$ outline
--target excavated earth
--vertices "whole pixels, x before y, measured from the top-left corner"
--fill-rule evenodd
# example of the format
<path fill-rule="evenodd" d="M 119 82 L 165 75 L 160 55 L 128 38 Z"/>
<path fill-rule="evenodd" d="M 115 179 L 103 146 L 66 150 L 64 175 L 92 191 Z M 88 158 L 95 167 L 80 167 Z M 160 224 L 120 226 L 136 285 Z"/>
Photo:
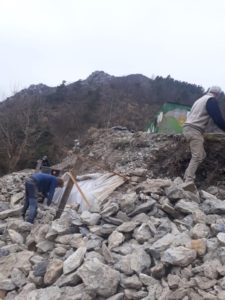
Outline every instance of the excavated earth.
<path fill-rule="evenodd" d="M 225 299 L 225 178 L 223 142 L 223 136 L 207 135 L 205 144 L 207 157 L 198 170 L 196 183 L 197 187 L 183 183 L 182 177 L 190 156 L 188 146 L 181 135 L 154 135 L 142 132 L 133 133 L 126 130 L 100 130 L 92 129 L 80 148 L 75 147 L 57 167 L 64 171 L 74 168 L 76 175 L 98 172 L 111 171 L 125 177 L 126 181 L 105 200 L 86 211 L 81 212 L 67 205 L 60 219 L 54 219 L 57 207 L 53 205 L 49 207 L 39 203 L 38 214 L 34 225 L 23 221 L 21 217 L 21 209 L 24 199 L 24 180 L 35 171 L 25 170 L 0 177 L 0 299 L 11 300 L 92 300 L 118 300 L 123 299 L 166 300 Z"/>
<path fill-rule="evenodd" d="M 64 161 L 55 167 L 66 170 L 75 165 L 78 156 L 83 161 L 77 164 L 79 172 L 97 171 L 101 169 L 115 171 L 119 173 L 132 176 L 140 168 L 146 169 L 145 178 L 171 178 L 182 177 L 191 157 L 188 145 L 182 135 L 174 135 L 152 134 L 144 132 L 137 132 L 133 133 L 125 130 L 102 130 L 90 129 L 88 134 L 80 149 L 76 150 L 63 160 Z M 197 171 L 196 185 L 200 188 L 206 188 L 211 185 L 222 186 L 225 181 L 225 156 L 224 152 L 225 144 L 225 135 L 215 134 L 207 134 L 205 138 L 205 149 L 207 154 L 206 158 Z"/>

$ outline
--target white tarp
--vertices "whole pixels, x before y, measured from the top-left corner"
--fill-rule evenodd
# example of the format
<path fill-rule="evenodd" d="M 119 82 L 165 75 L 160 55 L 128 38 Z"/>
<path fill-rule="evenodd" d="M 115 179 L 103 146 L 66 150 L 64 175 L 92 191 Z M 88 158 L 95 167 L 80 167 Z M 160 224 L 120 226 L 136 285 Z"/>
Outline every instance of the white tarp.
<path fill-rule="evenodd" d="M 108 197 L 115 189 L 124 183 L 124 178 L 120 176 L 116 175 L 112 173 L 103 173 L 105 174 L 97 173 L 93 173 L 95 174 L 90 174 L 82 176 L 76 176 L 77 183 L 90 204 L 92 206 L 96 205 L 100 205 L 102 201 Z M 66 205 L 70 205 L 79 204 L 80 206 L 80 211 L 88 210 L 88 206 L 76 186 L 74 185 L 71 192 Z M 60 189 L 56 189 L 53 199 L 53 203 L 58 204 L 60 201 L 65 188 Z M 69 178 L 68 174 L 65 174 L 65 180 L 68 180 Z"/>

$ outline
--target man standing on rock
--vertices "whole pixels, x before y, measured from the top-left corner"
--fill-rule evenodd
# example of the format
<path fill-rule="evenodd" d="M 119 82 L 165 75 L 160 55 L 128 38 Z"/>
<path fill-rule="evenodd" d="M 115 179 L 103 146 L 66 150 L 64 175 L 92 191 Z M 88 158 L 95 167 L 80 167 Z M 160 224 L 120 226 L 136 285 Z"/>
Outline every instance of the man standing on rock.
<path fill-rule="evenodd" d="M 33 223 L 37 213 L 37 196 L 38 192 L 42 193 L 43 197 L 47 198 L 47 203 L 48 207 L 51 204 L 52 200 L 55 190 L 56 187 L 63 187 L 64 181 L 60 178 L 58 178 L 52 175 L 41 173 L 36 173 L 26 180 L 25 185 L 25 201 L 22 213 L 23 218 L 25 219 L 26 212 L 29 207 L 29 209 L 28 220 L 27 221 L 31 223 Z"/>
<path fill-rule="evenodd" d="M 212 86 L 207 93 L 200 98 L 194 103 L 185 123 L 184 124 L 183 133 L 186 139 L 189 143 L 192 157 L 186 170 L 184 176 L 185 182 L 194 182 L 196 172 L 199 165 L 204 159 L 206 155 L 204 148 L 204 139 L 203 134 L 209 122 L 212 121 L 222 130 L 225 131 L 225 121 L 220 110 L 219 106 L 217 101 L 222 92 L 221 88 L 217 86 Z"/>

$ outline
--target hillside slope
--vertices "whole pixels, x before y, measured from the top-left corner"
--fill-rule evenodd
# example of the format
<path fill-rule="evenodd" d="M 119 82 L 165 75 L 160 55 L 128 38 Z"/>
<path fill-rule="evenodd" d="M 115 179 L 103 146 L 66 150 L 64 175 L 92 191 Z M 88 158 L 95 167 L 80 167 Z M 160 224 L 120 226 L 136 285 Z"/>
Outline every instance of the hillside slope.
<path fill-rule="evenodd" d="M 92 73 L 86 80 L 80 80 L 74 83 L 66 85 L 62 83 L 59 87 L 51 88 L 44 85 L 33 85 L 26 89 L 21 91 L 0 104 L 0 174 L 2 174 L 27 167 L 33 167 L 37 159 L 44 154 L 48 155 L 52 163 L 58 161 L 66 152 L 76 138 L 81 139 L 90 127 L 107 128 L 117 125 L 125 126 L 133 130 L 144 130 L 162 104 L 169 101 L 191 105 L 203 92 L 202 87 L 174 80 L 170 76 L 166 78 L 158 77 L 151 79 L 139 74 L 120 77 L 111 76 L 101 71 Z"/>

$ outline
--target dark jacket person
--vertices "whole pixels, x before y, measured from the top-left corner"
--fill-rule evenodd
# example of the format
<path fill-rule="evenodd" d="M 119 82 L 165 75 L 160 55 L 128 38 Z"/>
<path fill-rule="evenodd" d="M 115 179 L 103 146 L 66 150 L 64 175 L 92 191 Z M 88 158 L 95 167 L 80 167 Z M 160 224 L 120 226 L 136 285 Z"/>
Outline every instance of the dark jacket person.
<path fill-rule="evenodd" d="M 42 161 L 42 165 L 40 166 L 49 167 L 50 167 L 50 164 L 47 156 L 43 156 Z"/>
<path fill-rule="evenodd" d="M 36 173 L 26 180 L 25 185 L 25 201 L 22 213 L 23 218 L 25 219 L 26 212 L 29 207 L 28 219 L 27 222 L 33 223 L 37 213 L 37 196 L 38 192 L 42 193 L 43 197 L 47 198 L 47 205 L 51 204 L 52 200 L 55 190 L 56 187 L 63 187 L 63 180 L 54 176 L 42 173 Z"/>

